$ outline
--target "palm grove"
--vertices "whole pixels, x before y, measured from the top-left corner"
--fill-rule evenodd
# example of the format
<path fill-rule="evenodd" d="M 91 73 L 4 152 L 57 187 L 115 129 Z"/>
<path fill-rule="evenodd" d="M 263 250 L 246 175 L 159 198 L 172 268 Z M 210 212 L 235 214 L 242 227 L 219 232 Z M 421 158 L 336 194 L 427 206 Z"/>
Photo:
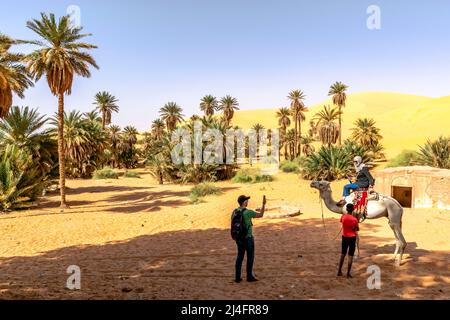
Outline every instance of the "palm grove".
<path fill-rule="evenodd" d="M 231 178 L 236 174 L 237 164 L 209 164 L 206 160 L 199 164 L 172 164 L 170 153 L 174 145 L 170 138 L 176 127 L 194 132 L 194 121 L 200 121 L 204 129 L 217 129 L 223 136 L 223 158 L 227 155 L 230 148 L 235 148 L 235 144 L 227 144 L 225 133 L 229 129 L 238 127 L 232 125 L 234 114 L 239 108 L 238 100 L 228 94 L 220 99 L 208 94 L 200 100 L 199 107 L 204 115 L 195 115 L 188 119 L 184 117 L 182 107 L 175 102 L 169 102 L 160 109 L 160 117 L 152 122 L 150 131 L 142 134 L 142 138 L 138 142 L 139 132 L 132 126 L 127 126 L 123 129 L 112 123 L 113 114 L 118 112 L 120 101 L 111 93 L 104 91 L 98 92 L 93 99 L 93 111 L 85 113 L 77 111 L 64 112 L 64 97 L 72 93 L 72 87 L 76 76 L 90 77 L 92 68 L 98 69 L 98 65 L 90 52 L 98 47 L 83 41 L 91 35 L 82 33 L 82 28 L 72 27 L 67 15 L 58 19 L 52 14 L 41 14 L 41 18 L 27 21 L 27 27 L 35 33 L 37 40 L 21 41 L 0 34 L 0 211 L 29 207 L 35 204 L 35 200 L 58 179 L 61 209 L 67 208 L 65 184 L 66 176 L 73 178 L 90 178 L 94 176 L 115 176 L 112 169 L 146 166 L 160 184 L 169 181 L 179 183 L 211 181 Z M 336 81 L 329 90 L 334 107 L 326 106 L 308 121 L 309 129 L 305 134 L 304 126 L 308 109 L 304 104 L 305 94 L 300 90 L 293 90 L 286 96 L 290 106 L 278 109 L 277 115 L 280 132 L 280 150 L 286 160 L 280 165 L 284 171 L 298 171 L 306 178 L 341 179 L 351 171 L 351 156 L 360 155 L 368 162 L 383 158 L 382 137 L 373 119 L 358 119 L 349 138 L 342 142 L 342 123 L 346 100 L 347 85 Z M 13 95 L 23 98 L 26 91 L 42 78 L 47 80 L 48 88 L 55 97 L 56 113 L 51 117 L 42 116 L 35 108 L 13 106 Z M 435 141 L 430 141 L 411 157 L 415 162 L 449 169 L 450 139 L 442 137 Z M 12 51 L 23 43 L 34 45 L 34 51 L 26 55 Z M 253 127 L 257 132 L 265 128 L 257 122 Z M 322 146 L 316 152 L 314 142 L 320 142 Z M 248 147 L 245 156 L 249 157 Z"/>

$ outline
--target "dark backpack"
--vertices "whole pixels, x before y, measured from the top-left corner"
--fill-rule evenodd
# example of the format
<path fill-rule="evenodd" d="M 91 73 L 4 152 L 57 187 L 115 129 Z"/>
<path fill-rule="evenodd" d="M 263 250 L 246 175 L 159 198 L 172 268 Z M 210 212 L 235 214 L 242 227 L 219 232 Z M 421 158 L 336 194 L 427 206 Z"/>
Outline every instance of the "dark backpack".
<path fill-rule="evenodd" d="M 244 208 L 239 208 L 234 210 L 232 215 L 231 222 L 231 235 L 232 239 L 236 241 L 245 239 L 246 236 L 248 231 L 246 226 L 245 225 L 244 218 L 243 214 L 246 209 Z"/>

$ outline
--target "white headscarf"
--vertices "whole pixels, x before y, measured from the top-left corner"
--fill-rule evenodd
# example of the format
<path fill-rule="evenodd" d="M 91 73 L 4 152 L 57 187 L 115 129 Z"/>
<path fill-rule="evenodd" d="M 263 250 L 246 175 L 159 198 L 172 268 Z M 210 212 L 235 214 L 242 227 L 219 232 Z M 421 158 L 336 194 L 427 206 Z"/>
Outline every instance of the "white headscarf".
<path fill-rule="evenodd" d="M 362 157 L 358 156 L 354 157 L 353 161 L 356 172 L 360 172 L 365 165 L 366 164 L 362 163 Z"/>

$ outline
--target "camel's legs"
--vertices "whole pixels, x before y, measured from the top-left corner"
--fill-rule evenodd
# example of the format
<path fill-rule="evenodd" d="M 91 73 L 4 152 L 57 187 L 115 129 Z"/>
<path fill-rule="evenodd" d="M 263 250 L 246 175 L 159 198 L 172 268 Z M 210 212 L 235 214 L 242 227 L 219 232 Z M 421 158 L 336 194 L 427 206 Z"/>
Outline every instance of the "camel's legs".
<path fill-rule="evenodd" d="M 407 243 L 402 233 L 401 227 L 402 226 L 398 225 L 393 226 L 395 227 L 394 231 L 398 240 L 398 244 L 397 245 L 399 248 L 399 258 L 397 261 L 397 265 L 399 266 L 401 265 L 402 257 L 404 253 Z"/>
<path fill-rule="evenodd" d="M 389 225 L 391 228 L 393 230 L 396 241 L 396 246 L 394 254 L 394 261 L 398 260 L 397 259 L 398 252 L 400 248 L 400 241 L 397 234 L 396 229 L 396 228 L 395 224 L 389 223 Z"/>

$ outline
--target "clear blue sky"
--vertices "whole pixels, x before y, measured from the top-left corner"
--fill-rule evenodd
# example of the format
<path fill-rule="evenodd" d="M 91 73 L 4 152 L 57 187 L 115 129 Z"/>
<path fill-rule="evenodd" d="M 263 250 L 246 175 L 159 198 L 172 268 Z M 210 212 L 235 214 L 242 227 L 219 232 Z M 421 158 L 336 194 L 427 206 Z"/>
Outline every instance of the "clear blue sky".
<path fill-rule="evenodd" d="M 336 81 L 342 81 L 350 86 L 349 92 L 374 91 L 390 91 L 432 96 L 450 95 L 450 1 L 362 0 L 318 0 L 312 1 L 224 0 L 71 0 L 13 0 L 0 13 L 0 31 L 14 38 L 34 39 L 35 35 L 25 26 L 27 20 L 39 17 L 39 12 L 51 12 L 62 16 L 70 4 L 78 5 L 81 10 L 81 23 L 86 31 L 95 34 L 88 40 L 100 47 L 93 53 L 101 69 L 89 79 L 76 78 L 72 96 L 67 98 L 67 109 L 91 110 L 93 97 L 97 91 L 108 90 L 120 100 L 120 113 L 113 116 L 113 122 L 122 126 L 133 124 L 140 130 L 146 130 L 162 105 L 169 101 L 176 101 L 190 115 L 198 111 L 199 99 L 206 94 L 221 96 L 231 94 L 239 100 L 242 109 L 282 107 L 287 105 L 286 96 L 291 89 L 301 88 L 307 95 L 307 105 L 326 100 L 329 86 Z M 42 113 L 52 114 L 56 109 L 57 100 L 49 93 L 45 80 L 27 92 L 24 100 L 16 99 L 14 104 L 38 107 Z M 377 4 L 381 10 L 381 30 L 369 30 L 366 26 L 367 6 Z"/>

